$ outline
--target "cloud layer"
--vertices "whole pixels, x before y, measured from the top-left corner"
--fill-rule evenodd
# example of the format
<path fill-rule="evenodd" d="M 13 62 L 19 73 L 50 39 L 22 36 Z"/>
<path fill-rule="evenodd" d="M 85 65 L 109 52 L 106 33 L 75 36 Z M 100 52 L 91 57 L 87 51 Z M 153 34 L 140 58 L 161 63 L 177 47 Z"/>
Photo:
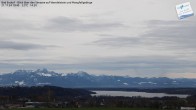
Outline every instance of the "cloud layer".
<path fill-rule="evenodd" d="M 57 46 L 51 45 L 44 45 L 29 43 L 22 43 L 18 42 L 6 41 L 0 41 L 0 49 L 9 49 L 20 50 L 24 50 L 39 49 L 45 49 L 51 47 L 55 47 Z"/>
<path fill-rule="evenodd" d="M 0 14 L 1 18 L 0 19 L 0 62 L 0 73 L 13 71 L 16 69 L 27 69 L 48 68 L 52 70 L 63 72 L 75 72 L 81 70 L 95 74 L 101 74 L 124 75 L 146 77 L 156 77 L 160 76 L 175 77 L 184 75 L 186 72 L 188 78 L 192 74 L 196 74 L 196 42 L 195 34 L 196 36 L 196 21 L 194 16 L 183 20 L 178 20 L 175 9 L 175 5 L 180 3 L 178 0 L 156 0 L 158 1 L 150 0 L 143 1 L 139 0 L 135 1 L 125 0 L 122 2 L 111 0 L 94 0 L 94 5 L 41 5 L 35 8 L 25 8 L 1 7 Z M 194 12 L 196 5 L 196 1 L 191 1 Z"/>
<path fill-rule="evenodd" d="M 124 25 L 120 23 L 110 22 L 111 23 L 98 22 L 94 23 L 96 22 L 87 22 L 87 21 L 85 22 L 81 20 L 75 18 L 71 18 L 63 16 L 60 16 L 49 20 L 47 25 L 44 28 L 46 29 L 58 31 L 64 31 L 62 32 L 71 31 L 100 31 L 102 30 L 116 28 L 125 27 Z"/>

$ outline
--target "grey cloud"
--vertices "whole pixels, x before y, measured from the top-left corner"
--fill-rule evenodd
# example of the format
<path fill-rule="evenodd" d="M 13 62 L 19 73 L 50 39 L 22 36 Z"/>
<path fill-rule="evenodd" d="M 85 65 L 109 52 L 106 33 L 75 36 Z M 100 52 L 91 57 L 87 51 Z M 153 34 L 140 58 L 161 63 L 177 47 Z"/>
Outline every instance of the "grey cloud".
<path fill-rule="evenodd" d="M 104 46 L 104 45 L 107 46 L 115 46 L 119 47 L 123 45 L 124 46 L 128 46 L 132 45 L 133 46 L 138 44 L 142 42 L 141 41 L 139 38 L 133 37 L 129 37 L 121 36 L 120 38 L 120 36 L 116 38 L 103 38 L 93 42 L 91 44 L 101 45 Z"/>
<path fill-rule="evenodd" d="M 121 76 L 122 74 L 131 75 L 132 73 L 132 72 L 137 74 L 140 76 L 144 74 L 147 76 L 149 75 L 147 74 L 158 76 L 164 73 L 175 73 L 192 72 L 196 72 L 195 65 L 196 67 L 196 63 L 195 61 L 183 60 L 178 59 L 174 57 L 158 56 L 141 56 L 139 57 L 117 57 L 103 58 L 99 58 L 95 59 L 95 61 L 78 64 L 71 65 L 67 65 L 64 67 L 66 67 L 78 70 L 102 70 L 110 71 L 114 72 L 117 71 L 121 71 Z M 123 71 L 127 71 L 125 70 L 131 71 L 133 71 L 129 73 L 123 73 Z"/>
<path fill-rule="evenodd" d="M 74 19 L 66 17 L 56 17 L 58 18 L 51 19 L 48 21 L 48 25 L 47 23 L 44 28 L 47 29 L 58 31 L 98 31 L 108 29 L 116 28 L 125 27 L 123 24 L 119 23 L 113 23 L 115 22 L 108 23 L 98 22 L 88 23 L 78 19 Z"/>
<path fill-rule="evenodd" d="M 43 62 L 46 61 L 46 59 L 37 59 L 25 58 L 16 59 L 12 58 L 13 59 L 4 59 L 0 60 L 2 62 L 12 62 L 10 63 L 15 62 L 26 62 L 24 61 L 33 62 L 41 62 L 39 61 Z M 47 61 L 48 60 L 49 60 L 48 58 Z"/>
<path fill-rule="evenodd" d="M 141 56 L 139 57 L 115 57 L 107 58 L 97 59 L 97 63 L 92 65 L 99 67 L 114 67 L 111 69 L 131 69 L 136 68 L 143 69 L 147 68 L 149 69 L 158 68 L 163 69 L 180 68 L 190 68 L 188 67 L 194 68 L 196 66 L 196 62 L 194 61 L 185 60 L 181 60 L 175 57 L 157 56 Z"/>
<path fill-rule="evenodd" d="M 0 31 L 6 32 L 4 31 L 10 31 L 8 32 L 15 30 L 23 30 L 30 29 L 31 30 L 36 29 L 36 26 L 33 24 L 27 21 L 18 19 L 13 19 L 5 18 L 7 19 L 3 18 L 0 18 L 0 26 L 1 24 Z"/>
<path fill-rule="evenodd" d="M 87 62 L 72 64 L 64 64 L 60 63 L 52 64 L 29 64 L 31 63 L 25 64 L 21 64 L 19 65 L 11 63 L 0 63 L 0 67 L 4 67 L 4 68 L 8 67 L 19 68 L 41 68 L 45 67 L 53 70 L 57 69 L 62 70 L 70 69 L 79 71 L 80 70 L 107 70 L 111 71 L 126 70 L 130 70 L 135 71 L 139 73 L 148 73 L 156 75 L 158 74 L 175 72 L 176 74 L 177 72 L 181 73 L 185 71 L 186 72 L 194 72 L 196 71 L 195 66 L 196 66 L 196 62 L 187 60 L 181 60 L 174 57 L 154 56 L 142 56 L 140 57 L 116 57 L 104 58 L 100 58 L 92 59 L 91 62 Z M 126 73 L 127 75 L 132 73 Z"/>
<path fill-rule="evenodd" d="M 4 2 L 11 1 L 16 1 L 14 2 L 20 1 L 24 1 L 22 0 L 0 0 L 1 1 L 6 1 Z M 27 1 L 40 1 L 38 0 L 24 0 Z"/>
<path fill-rule="evenodd" d="M 85 21 L 73 18 L 63 17 L 55 17 L 57 18 L 49 19 L 47 23 L 44 24 L 44 26 L 42 26 L 38 23 L 30 21 L 32 22 L 29 22 L 24 20 L 16 19 L 4 18 L 0 18 L 0 22 L 1 28 L 0 26 L 0 31 L 5 32 L 9 31 L 22 30 L 31 30 L 29 31 L 35 30 L 52 31 L 95 31 L 106 30 L 117 28 L 127 27 L 124 24 L 120 23 L 112 22 L 108 23 L 102 22 L 98 22 L 86 23 L 89 21 Z"/>
<path fill-rule="evenodd" d="M 196 49 L 196 36 L 195 38 L 196 33 L 195 28 L 196 30 L 196 21 L 183 21 L 179 22 L 173 21 L 158 21 L 158 24 L 161 25 L 166 23 L 167 25 L 167 22 L 169 26 L 166 25 L 165 27 L 157 27 L 157 28 L 150 31 L 150 32 L 143 35 L 141 36 L 145 38 L 146 37 L 145 41 L 150 44 L 157 44 L 157 46 L 159 46 L 163 48 L 170 49 Z M 149 27 L 153 27 L 154 26 L 153 22 Z M 175 26 L 170 26 L 172 24 Z"/>
<path fill-rule="evenodd" d="M 192 26 L 194 26 L 195 22 L 194 20 L 190 21 L 186 21 L 176 20 L 167 20 L 169 21 L 161 20 L 149 20 L 151 21 L 147 21 L 146 20 L 145 25 L 146 23 L 149 28 L 153 28 L 158 26 L 159 27 L 164 26 L 168 27 L 172 27 L 173 25 L 173 27 L 178 26 L 182 26 L 183 24 L 183 27 L 189 26 L 187 27 Z"/>
<path fill-rule="evenodd" d="M 50 45 L 44 45 L 36 44 L 28 43 L 24 43 L 9 41 L 0 41 L 0 49 L 9 49 L 20 50 L 24 50 L 39 49 L 44 49 L 50 47 L 56 47 L 58 46 Z"/>
<path fill-rule="evenodd" d="M 176 50 L 183 49 L 189 49 L 193 51 L 196 50 L 196 36 L 195 38 L 196 33 L 195 28 L 196 30 L 196 21 L 168 21 L 152 20 L 147 23 L 147 27 L 150 29 L 149 31 L 138 36 L 128 37 L 130 36 L 125 37 L 121 36 L 117 36 L 113 35 L 114 36 L 109 35 L 108 37 L 110 38 L 103 38 L 93 42 L 91 43 L 95 45 L 112 46 L 117 46 L 121 47 L 130 46 L 154 46 L 158 49 L 172 49 Z"/>

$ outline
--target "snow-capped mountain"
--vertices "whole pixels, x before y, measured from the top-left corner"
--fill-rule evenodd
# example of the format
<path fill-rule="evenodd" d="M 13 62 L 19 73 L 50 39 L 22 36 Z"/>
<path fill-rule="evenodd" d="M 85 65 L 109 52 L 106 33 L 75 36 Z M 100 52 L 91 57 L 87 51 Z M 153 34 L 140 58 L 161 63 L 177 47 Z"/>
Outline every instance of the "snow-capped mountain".
<path fill-rule="evenodd" d="M 39 69 L 34 71 L 32 70 L 18 70 L 12 73 L 4 74 L 0 75 L 0 86 L 10 86 L 14 85 L 29 86 L 51 85 L 53 86 L 68 87 L 74 88 L 75 87 L 89 87 L 87 88 L 94 87 L 107 87 L 114 88 L 135 87 L 162 87 L 196 87 L 196 79 L 190 79 L 182 78 L 172 79 L 164 77 L 156 78 L 146 78 L 134 77 L 114 76 L 103 75 L 99 76 L 91 75 L 85 72 L 81 71 L 77 73 L 70 73 L 66 74 L 62 73 L 58 73 L 51 71 L 46 70 L 48 69 Z"/>

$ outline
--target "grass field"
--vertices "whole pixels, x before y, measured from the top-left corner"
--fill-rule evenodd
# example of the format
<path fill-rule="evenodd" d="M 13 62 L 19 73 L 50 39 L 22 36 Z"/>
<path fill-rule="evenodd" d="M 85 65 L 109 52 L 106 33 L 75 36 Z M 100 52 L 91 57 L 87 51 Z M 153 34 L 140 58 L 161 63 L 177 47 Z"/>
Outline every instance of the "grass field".
<path fill-rule="evenodd" d="M 144 108 L 62 108 L 64 109 L 56 108 L 30 108 L 28 109 L 11 109 L 14 110 L 156 110 L 158 109 Z"/>

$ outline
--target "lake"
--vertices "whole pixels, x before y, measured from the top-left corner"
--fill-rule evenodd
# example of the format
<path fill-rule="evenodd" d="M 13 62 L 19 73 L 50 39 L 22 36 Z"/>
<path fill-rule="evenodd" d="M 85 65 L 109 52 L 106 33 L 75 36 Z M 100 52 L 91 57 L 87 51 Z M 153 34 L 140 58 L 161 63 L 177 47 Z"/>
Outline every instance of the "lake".
<path fill-rule="evenodd" d="M 157 97 L 171 96 L 175 96 L 181 98 L 185 98 L 190 95 L 173 94 L 159 93 L 153 93 L 139 92 L 125 91 L 94 91 L 92 92 L 96 92 L 96 94 L 92 94 L 92 96 L 121 96 L 128 97 L 139 96 L 148 98 Z"/>

